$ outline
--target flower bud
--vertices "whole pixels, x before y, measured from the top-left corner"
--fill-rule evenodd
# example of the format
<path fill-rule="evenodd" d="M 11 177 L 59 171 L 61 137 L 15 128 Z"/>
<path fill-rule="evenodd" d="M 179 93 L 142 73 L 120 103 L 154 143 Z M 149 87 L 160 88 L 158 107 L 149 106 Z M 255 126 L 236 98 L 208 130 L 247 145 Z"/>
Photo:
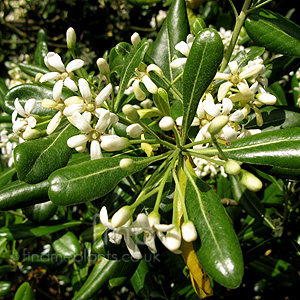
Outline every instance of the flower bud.
<path fill-rule="evenodd" d="M 258 192 L 262 187 L 262 182 L 255 176 L 251 173 L 244 170 L 243 171 L 241 181 L 241 182 L 245 187 L 251 191 L 256 192 Z"/>
<path fill-rule="evenodd" d="M 277 99 L 274 95 L 267 93 L 259 93 L 256 97 L 258 101 L 266 105 L 274 105 L 276 103 Z"/>
<path fill-rule="evenodd" d="M 127 127 L 126 130 L 127 133 L 130 137 L 135 138 L 139 137 L 144 131 L 144 128 L 140 125 L 136 123 L 134 124 L 132 124 Z"/>
<path fill-rule="evenodd" d="M 139 121 L 140 117 L 138 113 L 135 108 L 131 105 L 129 104 L 127 104 L 123 106 L 122 110 L 124 114 L 125 114 L 128 119 L 134 122 L 135 122 Z"/>
<path fill-rule="evenodd" d="M 172 117 L 168 116 L 166 116 L 162 118 L 159 123 L 159 126 L 162 130 L 167 131 L 172 130 L 174 127 L 175 123 Z"/>
<path fill-rule="evenodd" d="M 39 138 L 42 134 L 42 131 L 38 129 L 31 129 L 27 130 L 23 133 L 22 138 L 25 140 L 31 140 Z"/>
<path fill-rule="evenodd" d="M 241 169 L 240 165 L 235 161 L 230 159 L 226 162 L 226 163 L 224 167 L 226 173 L 230 175 L 238 175 L 240 173 Z"/>
<path fill-rule="evenodd" d="M 147 68 L 147 72 L 153 71 L 154 72 L 161 77 L 163 77 L 163 70 L 162 72 L 161 68 L 154 64 L 150 64 Z"/>
<path fill-rule="evenodd" d="M 220 131 L 228 122 L 230 117 L 221 115 L 216 117 L 211 121 L 211 123 L 208 128 L 208 132 L 212 135 L 215 135 L 220 132 Z"/>
<path fill-rule="evenodd" d="M 103 58 L 99 58 L 97 61 L 97 65 L 99 69 L 102 74 L 107 75 L 110 73 L 110 69 L 109 65 L 105 59 Z"/>
<path fill-rule="evenodd" d="M 39 83 L 40 79 L 43 75 L 42 73 L 37 73 L 35 76 L 34 82 L 37 83 Z"/>
<path fill-rule="evenodd" d="M 70 49 L 74 49 L 76 45 L 76 35 L 75 30 L 71 27 L 67 30 L 66 37 L 67 43 L 67 47 Z"/>
<path fill-rule="evenodd" d="M 159 213 L 155 211 L 152 211 L 148 216 L 148 220 L 151 228 L 155 225 L 161 224 L 160 223 L 160 221 L 161 217 Z"/>
<path fill-rule="evenodd" d="M 111 221 L 112 225 L 114 228 L 119 227 L 125 224 L 131 217 L 133 212 L 129 206 L 124 206 L 118 210 L 112 217 Z"/>
<path fill-rule="evenodd" d="M 140 36 L 136 31 L 131 37 L 131 41 L 134 47 L 135 46 L 136 46 L 141 40 Z"/>
<path fill-rule="evenodd" d="M 129 146 L 129 142 L 127 138 L 116 136 L 118 135 L 102 135 L 101 138 L 101 148 L 106 151 L 119 151 L 124 149 Z"/>
<path fill-rule="evenodd" d="M 133 169 L 134 169 L 135 165 L 135 162 L 130 158 L 124 158 L 123 160 L 122 158 L 119 164 L 120 168 L 124 170 L 129 171 Z"/>
<path fill-rule="evenodd" d="M 140 103 L 140 106 L 144 109 L 148 109 L 152 108 L 153 104 L 153 102 L 149 99 L 147 99 L 145 100 Z"/>
<path fill-rule="evenodd" d="M 57 102 L 53 100 L 49 99 L 43 99 L 41 103 L 41 106 L 46 109 L 48 109 L 53 108 L 57 106 Z"/>
<path fill-rule="evenodd" d="M 174 228 L 168 232 L 167 232 L 165 240 L 165 245 L 169 250 L 173 252 L 179 249 L 181 245 L 181 233 L 180 229 L 175 227 L 176 228 Z"/>
<path fill-rule="evenodd" d="M 183 239 L 187 242 L 191 242 L 196 240 L 198 235 L 194 224 L 192 221 L 187 221 L 183 223 L 181 227 L 182 235 Z"/>

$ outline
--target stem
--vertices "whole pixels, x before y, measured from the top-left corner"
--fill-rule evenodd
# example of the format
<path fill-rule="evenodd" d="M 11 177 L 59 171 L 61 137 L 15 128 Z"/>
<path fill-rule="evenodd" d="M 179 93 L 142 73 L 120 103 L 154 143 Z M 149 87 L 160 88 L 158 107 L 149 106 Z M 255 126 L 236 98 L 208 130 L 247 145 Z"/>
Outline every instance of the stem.
<path fill-rule="evenodd" d="M 214 137 L 216 136 L 212 136 L 212 141 L 214 145 L 217 149 L 219 153 L 221 158 L 226 161 L 228 160 L 226 156 L 220 147 L 218 143 L 216 138 Z"/>
<path fill-rule="evenodd" d="M 227 66 L 230 59 L 235 46 L 240 32 L 246 18 L 248 11 L 247 11 L 249 7 L 252 0 L 245 0 L 245 1 L 240 14 L 239 16 L 236 16 L 236 23 L 233 32 L 231 40 L 228 48 L 225 54 L 225 56 L 222 62 L 222 64 L 220 70 L 221 74 L 224 71 Z"/>
<path fill-rule="evenodd" d="M 262 3 L 255 6 L 255 7 L 251 8 L 246 12 L 249 13 L 256 9 L 261 7 L 268 3 L 274 1 L 272 0 L 266 0 L 266 1 Z"/>
<path fill-rule="evenodd" d="M 171 83 L 165 76 L 161 78 L 165 81 L 165 82 L 178 98 L 182 101 L 183 97 L 183 95 L 173 86 L 174 82 L 175 82 L 183 75 L 180 75 L 184 73 L 181 73 L 181 74 L 177 76 L 175 80 Z"/>
<path fill-rule="evenodd" d="M 226 162 L 214 159 L 211 158 L 205 155 L 201 154 L 199 154 L 199 153 L 192 150 L 188 150 L 185 152 L 184 153 L 190 156 L 194 156 L 205 160 L 209 161 L 218 165 L 220 165 L 224 166 L 226 163 Z"/>

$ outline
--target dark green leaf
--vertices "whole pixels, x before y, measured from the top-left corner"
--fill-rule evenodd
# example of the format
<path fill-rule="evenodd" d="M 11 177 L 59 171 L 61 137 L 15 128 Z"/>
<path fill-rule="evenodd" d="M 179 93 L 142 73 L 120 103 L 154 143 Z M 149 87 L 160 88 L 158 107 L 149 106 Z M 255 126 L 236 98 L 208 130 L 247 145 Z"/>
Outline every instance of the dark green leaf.
<path fill-rule="evenodd" d="M 287 105 L 287 102 L 284 89 L 283 88 L 278 82 L 276 82 L 269 86 L 268 85 L 267 91 L 272 94 L 276 96 L 277 100 L 277 105 Z"/>
<path fill-rule="evenodd" d="M 13 176 L 16 172 L 15 168 L 14 167 L 10 167 L 12 168 L 9 168 L 5 170 L 0 173 L 0 187 L 1 187 L 5 185 L 10 182 Z"/>
<path fill-rule="evenodd" d="M 35 297 L 33 289 L 31 287 L 28 282 L 24 282 L 18 289 L 15 294 L 14 300 L 34 300 Z"/>
<path fill-rule="evenodd" d="M 294 74 L 292 78 L 291 85 L 292 83 L 292 89 L 294 101 L 295 106 L 299 106 L 298 103 L 300 96 L 300 88 L 299 90 L 300 83 L 298 77 L 297 79 L 297 74 Z"/>
<path fill-rule="evenodd" d="M 228 219 L 220 199 L 216 193 L 212 190 L 210 186 L 197 177 L 191 176 L 187 176 L 186 197 L 186 204 L 189 217 L 194 223 L 197 229 L 200 239 L 200 246 L 195 243 L 194 247 L 200 263 L 207 274 L 216 281 L 225 286 L 231 288 L 237 288 L 241 282 L 243 274 L 243 259 L 239 243 L 234 230 Z"/>
<path fill-rule="evenodd" d="M 158 93 L 153 95 L 153 100 L 155 105 L 160 111 L 164 116 L 170 116 L 170 106 L 169 101 L 168 94 L 165 89 L 161 88 L 158 88 Z"/>
<path fill-rule="evenodd" d="M 59 231 L 65 229 L 82 224 L 82 221 L 71 221 L 65 223 L 49 222 L 48 225 L 37 226 L 35 223 L 29 222 L 24 223 L 20 224 L 15 224 L 7 226 L 0 228 L 0 235 L 10 240 L 15 240 L 39 237 Z"/>
<path fill-rule="evenodd" d="M 59 169 L 50 175 L 49 180 L 51 185 L 49 189 L 49 196 L 52 202 L 57 205 L 72 205 L 95 200 L 105 195 L 115 187 L 121 179 L 134 173 L 146 167 L 146 164 L 142 164 L 129 171 L 122 170 L 119 166 L 119 162 L 123 157 L 115 157 L 113 158 L 102 158 L 97 160 L 93 160 Z"/>
<path fill-rule="evenodd" d="M 35 204 L 35 205 L 25 207 L 24 212 L 25 216 L 30 220 L 37 223 L 42 223 L 52 218 L 55 214 L 57 210 L 57 206 L 52 203 L 51 201 L 47 201 L 47 202 Z"/>
<path fill-rule="evenodd" d="M 203 19 L 199 17 L 197 18 L 196 18 L 191 27 L 191 30 L 192 34 L 196 36 L 198 33 L 199 32 L 206 28 L 207 28 L 207 27 Z"/>
<path fill-rule="evenodd" d="M 300 57 L 300 27 L 286 18 L 277 13 L 263 9 L 259 9 L 252 13 L 248 16 L 245 22 L 245 27 L 248 34 L 254 41 L 257 44 L 266 47 L 270 51 L 290 56 L 295 56 Z"/>
<path fill-rule="evenodd" d="M 224 152 L 228 158 L 234 159 L 243 162 L 254 164 L 278 167 L 293 170 L 300 170 L 300 154 L 299 150 L 300 146 L 300 128 L 290 128 L 292 129 L 287 129 L 265 132 L 231 142 L 231 144 L 223 149 Z"/>
<path fill-rule="evenodd" d="M 52 243 L 53 248 L 57 254 L 64 258 L 71 258 L 79 254 L 80 254 L 80 245 L 76 236 L 71 232 L 69 231 L 62 235 L 57 234 L 53 236 L 57 238 Z"/>
<path fill-rule="evenodd" d="M 182 54 L 175 49 L 175 45 L 181 41 L 186 41 L 186 38 L 189 33 L 189 28 L 185 4 L 185 0 L 175 0 L 172 5 L 170 9 L 167 17 L 163 24 L 155 41 L 151 47 L 149 54 L 154 61 L 162 70 L 164 74 L 171 82 L 179 75 L 181 71 L 175 69 L 171 70 L 170 64 L 174 57 L 182 57 Z"/>
<path fill-rule="evenodd" d="M 49 186 L 49 181 L 44 181 L 37 184 L 29 184 L 19 181 L 15 181 L 1 188 L 0 195 L 0 210 L 9 210 L 26 207 L 27 206 L 48 201 L 49 199 L 47 194 Z"/>
<path fill-rule="evenodd" d="M 46 109 L 42 108 L 41 103 L 44 98 L 52 99 L 52 87 L 46 86 L 42 86 L 34 84 L 22 84 L 14 87 L 9 90 L 5 97 L 4 106 L 4 111 L 11 115 L 15 108 L 14 106 L 14 102 L 17 97 L 23 107 L 26 101 L 31 98 L 36 99 L 37 103 L 31 113 L 36 114 L 42 116 L 56 113 L 53 109 Z M 72 96 L 72 92 L 67 89 L 63 89 L 62 99 Z"/>
<path fill-rule="evenodd" d="M 8 90 L 7 86 L 6 86 L 5 82 L 1 77 L 0 79 L 0 108 L 4 110 L 5 104 L 4 106 L 4 102 L 5 96 Z"/>
<path fill-rule="evenodd" d="M 49 70 L 45 68 L 27 63 L 19 63 L 18 65 L 21 70 L 26 74 L 30 76 L 35 77 L 37 73 L 45 74 L 49 72 Z"/>
<path fill-rule="evenodd" d="M 35 253 L 31 255 L 27 256 L 22 260 L 22 264 L 26 267 L 31 266 L 29 267 L 35 268 L 42 267 L 46 267 L 50 269 L 51 270 L 57 270 L 57 268 L 67 264 L 68 260 L 68 259 L 64 258 L 61 256 L 54 253 L 52 253 L 48 252 L 48 253 L 37 254 Z"/>
<path fill-rule="evenodd" d="M 126 58 L 130 53 L 132 49 L 132 45 L 129 45 L 131 44 L 124 42 L 120 42 L 122 43 L 117 44 L 115 47 L 117 53 L 124 58 Z"/>
<path fill-rule="evenodd" d="M 1 283 L 0 281 L 0 297 L 3 297 L 10 293 L 11 283 L 11 282 L 2 281 Z"/>
<path fill-rule="evenodd" d="M 68 124 L 64 129 L 47 137 L 29 141 L 19 144 L 14 150 L 15 165 L 19 179 L 28 183 L 36 183 L 45 180 L 54 170 L 66 166 L 72 153 L 72 149 L 67 146 L 67 142 L 68 138 L 76 134 L 78 131 L 72 124 Z"/>
<path fill-rule="evenodd" d="M 288 106 L 265 106 L 260 109 L 263 119 L 263 124 L 260 128 L 257 124 L 255 114 L 248 115 L 248 122 L 245 126 L 246 129 L 260 129 L 264 131 L 270 131 L 300 127 L 300 108 L 296 107 Z"/>
<path fill-rule="evenodd" d="M 44 30 L 42 29 L 40 29 L 38 33 L 37 47 L 36 48 L 34 55 L 35 63 L 36 65 L 41 67 L 46 68 L 46 66 L 44 62 L 44 57 L 47 55 L 48 51 L 47 40 L 47 36 Z"/>
<path fill-rule="evenodd" d="M 124 92 L 127 87 L 129 81 L 133 75 L 136 68 L 138 68 L 143 59 L 146 52 L 149 46 L 148 42 L 144 40 L 142 40 L 134 47 L 132 49 L 130 53 L 126 58 L 122 69 L 121 78 L 119 85 L 118 95 L 117 96 L 115 109 L 117 109 L 122 96 L 123 96 Z"/>
<path fill-rule="evenodd" d="M 195 115 L 199 101 L 199 100 L 211 83 L 215 75 L 223 57 L 223 45 L 222 40 L 217 31 L 213 29 L 204 29 L 203 31 L 199 32 L 194 41 L 189 54 L 185 68 L 183 78 L 183 97 L 184 105 L 183 114 L 182 135 L 183 141 L 186 139 L 187 133 Z"/>

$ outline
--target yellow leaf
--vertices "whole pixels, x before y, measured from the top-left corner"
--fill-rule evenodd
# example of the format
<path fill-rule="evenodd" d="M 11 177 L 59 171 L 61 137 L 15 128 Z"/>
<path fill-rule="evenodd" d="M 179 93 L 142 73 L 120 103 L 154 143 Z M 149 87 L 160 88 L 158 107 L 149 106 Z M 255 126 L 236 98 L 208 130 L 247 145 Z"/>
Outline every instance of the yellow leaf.
<path fill-rule="evenodd" d="M 210 280 L 207 274 L 205 273 L 200 264 L 197 257 L 192 243 L 187 243 L 183 241 L 181 245 L 182 254 L 181 252 L 181 254 L 188 268 L 189 268 L 191 281 L 194 289 L 199 298 L 202 299 L 213 295 L 213 291 L 211 285 Z"/>
<path fill-rule="evenodd" d="M 144 152 L 145 152 L 148 157 L 150 157 L 154 155 L 154 151 L 157 151 L 158 149 L 158 145 L 155 144 L 141 143 L 141 147 Z M 142 134 L 141 137 L 142 140 L 146 139 L 145 138 L 144 134 Z"/>

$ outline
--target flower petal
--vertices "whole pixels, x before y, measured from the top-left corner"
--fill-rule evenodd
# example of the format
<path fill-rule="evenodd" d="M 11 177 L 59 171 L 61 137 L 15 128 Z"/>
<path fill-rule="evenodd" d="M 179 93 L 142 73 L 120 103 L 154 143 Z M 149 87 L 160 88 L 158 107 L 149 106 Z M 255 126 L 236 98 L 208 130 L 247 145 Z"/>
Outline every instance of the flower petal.
<path fill-rule="evenodd" d="M 173 68 L 176 69 L 181 67 L 182 66 L 186 64 L 187 58 L 178 58 L 174 60 L 173 60 L 170 65 L 172 69 Z"/>
<path fill-rule="evenodd" d="M 138 259 L 136 260 L 142 259 L 142 255 L 137 246 L 130 236 L 128 235 L 124 235 L 124 237 L 125 243 L 129 252 L 133 258 Z"/>
<path fill-rule="evenodd" d="M 106 151 L 118 151 L 122 150 L 128 146 L 128 141 L 126 138 L 120 137 L 116 135 L 105 135 L 101 136 L 101 138 L 102 142 L 101 143 L 101 148 Z"/>
<path fill-rule="evenodd" d="M 114 229 L 113 228 L 111 224 L 108 219 L 108 215 L 107 210 L 105 206 L 103 206 L 100 211 L 100 214 L 99 215 L 101 223 L 106 227 L 110 229 Z"/>
<path fill-rule="evenodd" d="M 25 104 L 24 107 L 25 112 L 28 117 L 35 106 L 36 104 L 36 100 L 34 99 L 28 99 Z"/>
<path fill-rule="evenodd" d="M 79 69 L 84 66 L 84 61 L 80 59 L 76 59 L 71 61 L 67 64 L 66 69 L 66 71 L 69 73 L 74 71 L 75 70 Z"/>
<path fill-rule="evenodd" d="M 100 145 L 98 140 L 92 140 L 91 143 L 90 148 L 90 152 L 91 160 L 99 159 L 103 157 L 101 150 Z"/>
<path fill-rule="evenodd" d="M 90 88 L 88 83 L 85 79 L 81 78 L 78 81 L 79 89 L 81 94 L 83 98 L 86 102 L 90 102 L 92 98 L 92 96 Z"/>
<path fill-rule="evenodd" d="M 153 94 L 156 94 L 158 91 L 158 89 L 156 85 L 150 78 L 148 75 L 144 75 L 146 76 L 143 76 L 142 81 L 146 87 L 149 92 Z"/>
<path fill-rule="evenodd" d="M 52 118 L 47 127 L 47 130 L 46 131 L 48 135 L 49 135 L 54 132 L 57 127 L 59 124 L 61 120 L 63 115 L 62 115 L 61 111 L 58 111 L 53 118 Z"/>
<path fill-rule="evenodd" d="M 72 117 L 72 116 L 75 112 L 79 113 L 83 112 L 85 107 L 83 103 L 79 104 L 74 104 L 67 107 L 63 110 L 63 114 L 68 117 Z"/>
<path fill-rule="evenodd" d="M 15 109 L 19 115 L 23 116 L 22 117 L 26 118 L 26 113 L 24 109 L 20 103 L 17 97 L 14 102 Z"/>
<path fill-rule="evenodd" d="M 58 78 L 59 74 L 58 72 L 49 72 L 49 73 L 42 75 L 39 81 L 42 83 L 49 81 L 50 81 L 54 80 Z"/>
<path fill-rule="evenodd" d="M 85 135 L 76 135 L 72 137 L 67 140 L 67 144 L 70 148 L 74 148 L 85 145 L 88 140 L 88 137 Z"/>
<path fill-rule="evenodd" d="M 64 86 L 65 86 L 69 89 L 74 92 L 78 90 L 78 89 L 74 81 L 68 77 L 64 80 Z"/>
<path fill-rule="evenodd" d="M 72 115 L 72 119 L 76 127 L 83 133 L 88 133 L 92 131 L 93 130 L 89 123 L 80 113 L 76 112 Z"/>
<path fill-rule="evenodd" d="M 204 100 L 203 103 L 204 110 L 210 115 L 214 117 L 219 116 L 220 114 L 220 110 L 218 106 L 212 101 L 208 100 Z"/>
<path fill-rule="evenodd" d="M 175 45 L 175 49 L 185 56 L 188 57 L 190 50 L 190 48 L 186 42 L 182 41 L 180 42 Z"/>
<path fill-rule="evenodd" d="M 63 80 L 60 80 L 56 82 L 53 88 L 53 99 L 57 102 L 61 99 L 63 84 Z"/>
<path fill-rule="evenodd" d="M 233 105 L 232 101 L 228 98 L 223 98 L 222 103 L 223 108 L 222 109 L 222 114 L 226 115 L 230 114 L 231 110 L 233 109 Z"/>
<path fill-rule="evenodd" d="M 61 58 L 58 54 L 53 52 L 49 52 L 46 57 L 45 63 L 48 68 L 52 71 L 65 72 L 65 68 L 63 63 L 62 62 Z"/>
<path fill-rule="evenodd" d="M 103 133 L 104 133 L 106 129 L 107 129 L 110 124 L 110 113 L 108 110 L 101 108 L 97 108 L 95 113 L 96 115 L 99 119 L 96 124 L 95 128 L 98 132 Z"/>
<path fill-rule="evenodd" d="M 230 89 L 233 85 L 234 84 L 229 81 L 222 83 L 219 88 L 217 97 L 218 99 L 218 101 L 222 101 L 223 99 L 229 91 Z"/>
<path fill-rule="evenodd" d="M 106 87 L 102 89 L 95 99 L 96 105 L 100 105 L 108 98 L 112 91 L 112 86 L 110 82 Z"/>

